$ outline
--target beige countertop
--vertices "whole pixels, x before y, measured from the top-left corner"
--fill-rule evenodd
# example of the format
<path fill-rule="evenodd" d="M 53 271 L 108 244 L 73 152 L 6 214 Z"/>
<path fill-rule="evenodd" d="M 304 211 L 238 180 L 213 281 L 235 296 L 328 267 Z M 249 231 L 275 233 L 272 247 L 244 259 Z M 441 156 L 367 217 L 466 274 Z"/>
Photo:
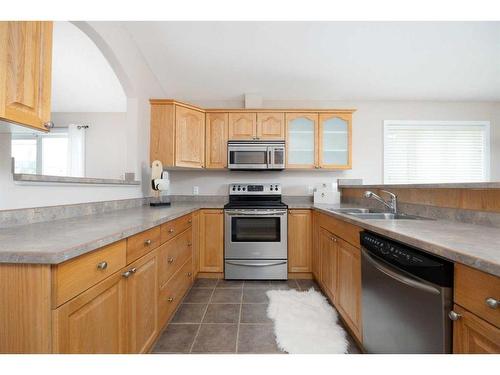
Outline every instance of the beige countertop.
<path fill-rule="evenodd" d="M 215 202 L 197 202 L 195 203 L 174 203 L 169 208 L 152 208 L 148 206 L 118 210 L 102 214 L 82 216 L 68 219 L 16 226 L 0 229 L 0 263 L 23 263 L 58 264 L 106 245 L 203 208 L 222 208 L 224 204 Z M 500 230 L 496 228 L 441 220 L 364 220 L 331 211 L 336 208 L 354 206 L 343 204 L 332 205 L 314 204 L 310 202 L 295 202 L 290 204 L 289 208 L 311 208 L 338 218 L 372 231 L 456 262 L 462 263 L 495 275 L 500 276 Z"/>

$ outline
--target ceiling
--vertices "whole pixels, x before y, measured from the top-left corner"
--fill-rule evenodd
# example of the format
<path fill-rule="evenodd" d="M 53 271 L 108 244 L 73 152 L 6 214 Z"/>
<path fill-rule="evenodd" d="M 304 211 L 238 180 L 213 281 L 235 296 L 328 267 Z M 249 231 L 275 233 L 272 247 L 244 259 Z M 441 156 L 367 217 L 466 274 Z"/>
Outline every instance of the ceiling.
<path fill-rule="evenodd" d="M 186 100 L 240 100 L 245 93 L 258 93 L 266 100 L 431 100 L 500 101 L 500 22 L 218 22 L 123 22 L 124 26 L 131 34 L 168 96 Z"/>
<path fill-rule="evenodd" d="M 120 82 L 102 53 L 90 38 L 70 22 L 54 22 L 53 39 L 52 82 L 52 112 L 126 112 L 126 98 Z"/>

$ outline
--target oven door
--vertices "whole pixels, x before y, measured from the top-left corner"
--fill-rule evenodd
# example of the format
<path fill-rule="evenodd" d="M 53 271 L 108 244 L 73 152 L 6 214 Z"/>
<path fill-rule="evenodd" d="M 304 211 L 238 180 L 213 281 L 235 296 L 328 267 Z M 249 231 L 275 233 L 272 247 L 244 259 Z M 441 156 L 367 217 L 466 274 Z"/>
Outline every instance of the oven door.
<path fill-rule="evenodd" d="M 268 169 L 268 164 L 270 164 L 270 153 L 267 146 L 228 146 L 228 169 Z"/>
<path fill-rule="evenodd" d="M 287 209 L 282 209 L 271 210 L 265 209 L 251 209 L 233 210 L 225 210 L 225 259 L 287 259 Z"/>

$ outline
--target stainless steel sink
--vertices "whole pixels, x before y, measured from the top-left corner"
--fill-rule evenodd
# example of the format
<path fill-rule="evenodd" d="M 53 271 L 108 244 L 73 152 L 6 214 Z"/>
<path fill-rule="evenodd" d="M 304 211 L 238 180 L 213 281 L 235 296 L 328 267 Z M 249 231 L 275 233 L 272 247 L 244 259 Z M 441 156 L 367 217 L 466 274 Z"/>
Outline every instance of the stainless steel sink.
<path fill-rule="evenodd" d="M 360 219 L 371 220 L 432 220 L 432 219 L 416 216 L 402 214 L 384 213 L 376 212 L 360 213 L 353 212 L 345 214 L 356 217 Z"/>
<path fill-rule="evenodd" d="M 363 214 L 366 213 L 370 213 L 371 211 L 370 209 L 366 208 L 333 208 L 329 211 L 346 214 L 357 213 Z"/>

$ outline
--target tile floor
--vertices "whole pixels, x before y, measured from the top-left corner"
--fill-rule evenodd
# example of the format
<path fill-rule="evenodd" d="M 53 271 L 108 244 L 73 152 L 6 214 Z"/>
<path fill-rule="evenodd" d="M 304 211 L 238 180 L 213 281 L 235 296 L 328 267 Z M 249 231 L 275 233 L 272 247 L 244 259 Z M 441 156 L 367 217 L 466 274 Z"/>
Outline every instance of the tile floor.
<path fill-rule="evenodd" d="M 266 281 L 233 281 L 210 279 L 198 279 L 185 297 L 170 323 L 160 336 L 153 348 L 152 353 L 267 353 L 272 354 L 285 353 L 278 349 L 275 340 L 272 321 L 268 319 L 266 313 L 268 301 L 266 291 L 273 289 L 288 289 L 307 290 L 311 287 L 319 290 L 315 282 L 310 280 Z M 349 336 L 349 353 L 360 353 L 359 349 L 353 339 Z"/>

